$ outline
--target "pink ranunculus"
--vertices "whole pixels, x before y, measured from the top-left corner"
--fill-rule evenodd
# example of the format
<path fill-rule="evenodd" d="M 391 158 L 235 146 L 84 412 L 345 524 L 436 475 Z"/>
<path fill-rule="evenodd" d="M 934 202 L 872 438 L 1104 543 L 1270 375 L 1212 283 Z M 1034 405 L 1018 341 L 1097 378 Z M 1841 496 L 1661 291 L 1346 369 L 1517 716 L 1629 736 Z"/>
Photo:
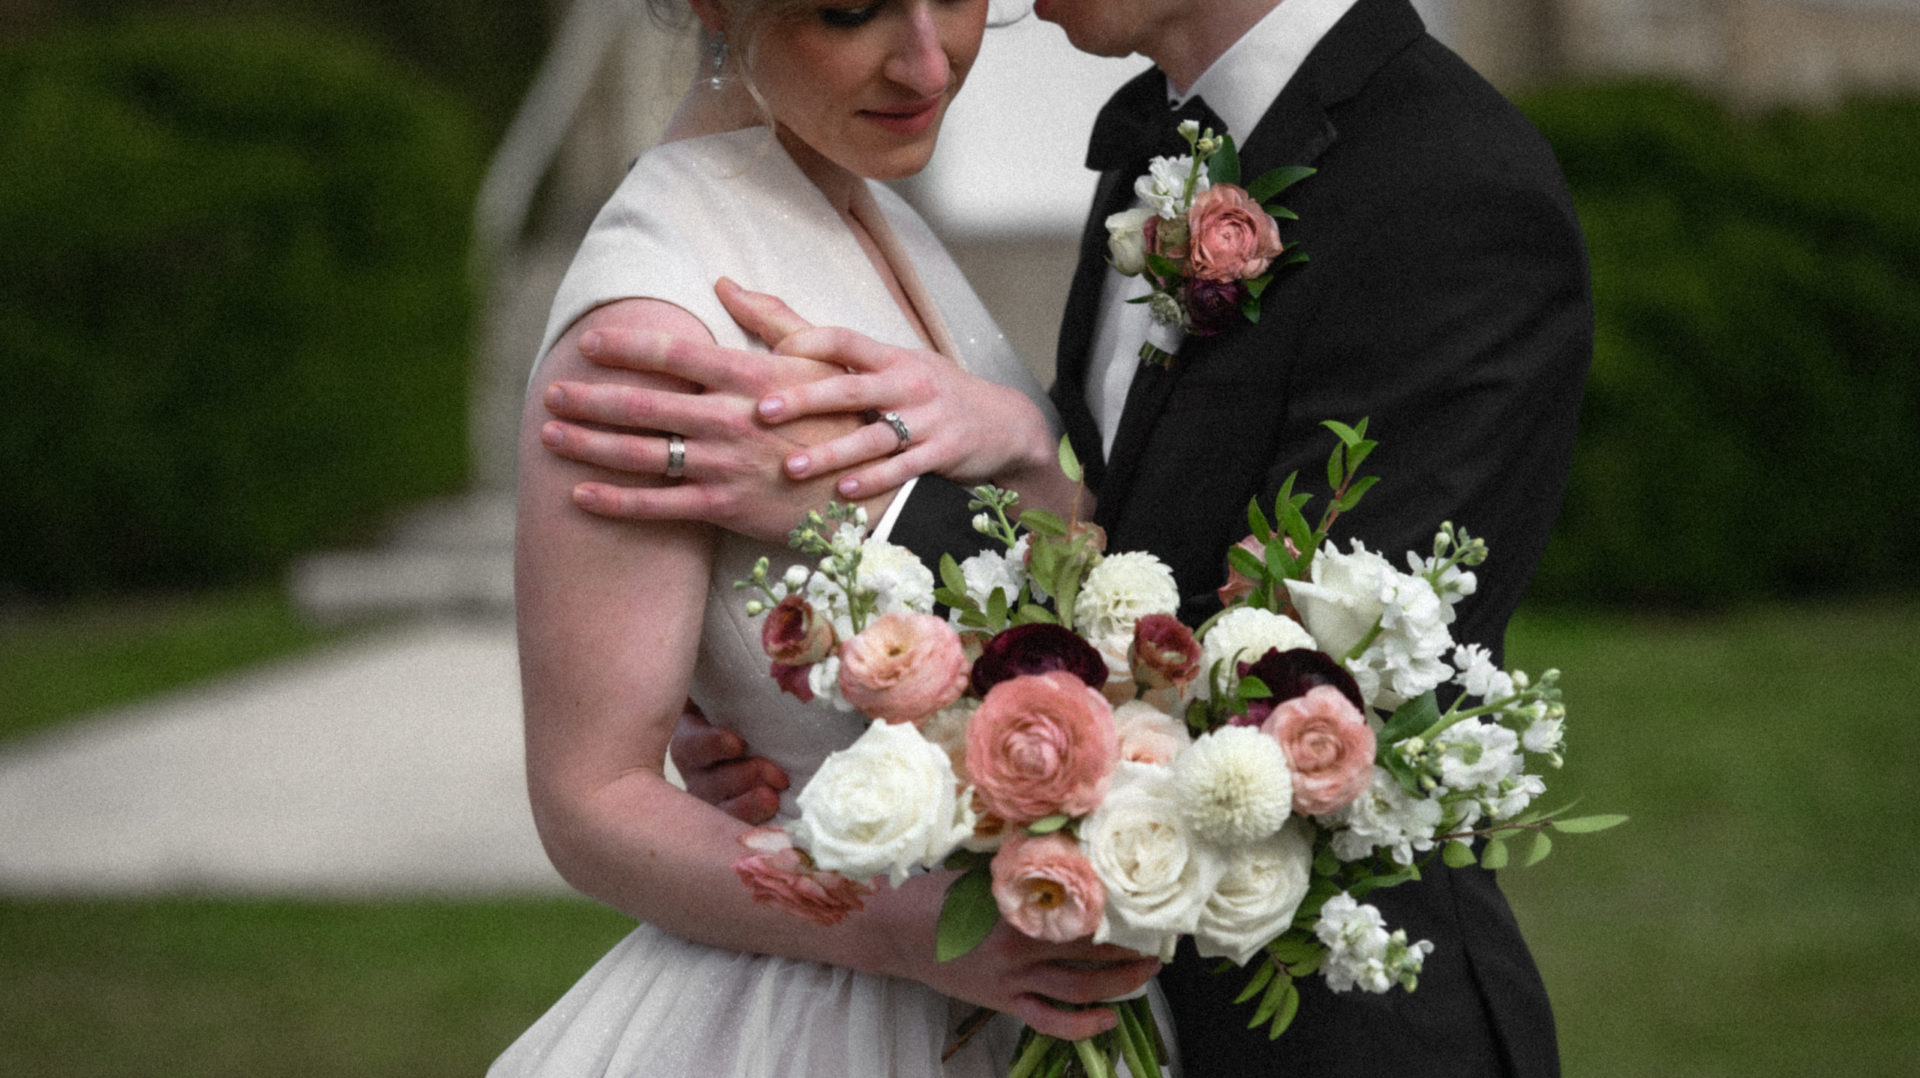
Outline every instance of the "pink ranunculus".
<path fill-rule="evenodd" d="M 1165 614 L 1148 614 L 1137 620 L 1129 658 L 1133 678 L 1151 689 L 1183 688 L 1198 675 L 1201 648 L 1192 631 L 1174 616 Z"/>
<path fill-rule="evenodd" d="M 1320 815 L 1346 806 L 1368 789 L 1373 777 L 1376 737 L 1358 710 L 1340 689 L 1329 685 L 1320 685 L 1275 707 L 1260 729 L 1277 740 L 1285 752 L 1293 779 L 1293 810 L 1304 815 Z"/>
<path fill-rule="evenodd" d="M 992 892 L 1003 918 L 1016 929 L 1030 938 L 1059 943 L 1090 937 L 1099 926 L 1104 912 L 1104 887 L 1074 837 L 1060 832 L 1037 837 L 1018 832 L 1009 836 L 991 862 Z"/>
<path fill-rule="evenodd" d="M 988 809 L 1010 822 L 1021 826 L 1055 814 L 1082 816 L 1102 801 L 1120 756 L 1111 706 L 1101 694 L 1072 673 L 1056 671 L 1012 678 L 993 687 L 974 714 L 968 729 L 967 765 L 970 776 Z"/>
<path fill-rule="evenodd" d="M 1217 281 L 1241 281 L 1259 277 L 1283 250 L 1275 219 L 1241 188 L 1230 184 L 1217 184 L 1196 195 L 1189 213 L 1191 240 L 1189 264 L 1195 277 Z"/>
<path fill-rule="evenodd" d="M 769 611 L 762 625 L 762 643 L 765 653 L 778 664 L 789 666 L 807 666 L 822 660 L 830 653 L 835 642 L 833 628 L 828 619 L 822 618 L 804 596 L 797 593 L 786 596 Z"/>
<path fill-rule="evenodd" d="M 1122 761 L 1168 767 L 1193 741 L 1185 722 L 1150 704 L 1140 701 L 1132 701 L 1116 707 L 1114 716 Z"/>
<path fill-rule="evenodd" d="M 842 645 L 839 681 L 842 694 L 853 707 L 870 716 L 890 722 L 919 723 L 959 698 L 967 686 L 969 666 L 959 638 L 945 620 L 932 615 L 896 611 L 877 618 L 866 629 Z"/>
<path fill-rule="evenodd" d="M 1230 559 L 1227 568 L 1227 582 L 1218 588 L 1216 593 L 1222 606 L 1230 605 L 1237 600 L 1252 593 L 1255 582 L 1234 568 Z M 1252 534 L 1235 543 L 1236 547 L 1247 551 L 1257 558 L 1265 559 L 1265 544 Z"/>
<path fill-rule="evenodd" d="M 864 898 L 874 892 L 873 885 L 814 868 L 804 851 L 794 848 L 785 831 L 777 827 L 757 827 L 741 835 L 740 842 L 754 852 L 734 863 L 733 868 L 752 893 L 754 900 L 823 926 L 835 925 L 848 914 L 863 909 Z"/>

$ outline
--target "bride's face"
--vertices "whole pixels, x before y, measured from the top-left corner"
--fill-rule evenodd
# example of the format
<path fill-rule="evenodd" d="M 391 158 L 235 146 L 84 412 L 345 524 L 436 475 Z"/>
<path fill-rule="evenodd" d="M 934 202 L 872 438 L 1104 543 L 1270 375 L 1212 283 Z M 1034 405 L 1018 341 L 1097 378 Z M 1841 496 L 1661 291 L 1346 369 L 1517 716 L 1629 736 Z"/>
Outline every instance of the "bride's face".
<path fill-rule="evenodd" d="M 932 154 L 947 107 L 962 84 L 980 46 L 990 0 L 812 0 L 766 27 L 752 48 L 752 78 L 777 122 L 790 134 L 827 159 L 857 175 L 878 179 L 898 178 L 921 171 Z"/>

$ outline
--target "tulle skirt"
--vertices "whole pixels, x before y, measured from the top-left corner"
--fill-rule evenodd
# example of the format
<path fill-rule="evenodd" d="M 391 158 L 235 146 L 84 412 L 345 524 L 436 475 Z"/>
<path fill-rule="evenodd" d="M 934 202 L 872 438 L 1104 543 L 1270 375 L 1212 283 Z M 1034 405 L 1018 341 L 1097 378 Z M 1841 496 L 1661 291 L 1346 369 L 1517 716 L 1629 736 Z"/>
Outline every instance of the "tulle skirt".
<path fill-rule="evenodd" d="M 944 1065 L 940 1059 L 973 1006 L 946 998 L 913 981 L 862 974 L 842 967 L 707 947 L 643 924 L 608 953 L 492 1066 L 488 1078 L 672 1078 L 772 1078 L 776 1076 L 827 1075 L 851 1078 L 987 1078 L 1006 1073 L 1020 1029 L 1017 1019 L 996 1016 Z"/>

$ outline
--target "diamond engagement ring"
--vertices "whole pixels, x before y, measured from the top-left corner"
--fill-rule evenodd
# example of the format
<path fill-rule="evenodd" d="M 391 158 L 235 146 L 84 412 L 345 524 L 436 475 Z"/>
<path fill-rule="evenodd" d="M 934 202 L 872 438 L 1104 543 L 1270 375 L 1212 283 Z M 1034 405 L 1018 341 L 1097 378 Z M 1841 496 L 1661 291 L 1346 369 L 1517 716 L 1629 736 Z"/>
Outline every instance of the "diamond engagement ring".
<path fill-rule="evenodd" d="M 895 451 L 896 453 L 902 451 L 911 443 L 911 432 L 907 425 L 897 411 L 887 411 L 881 417 L 893 430 L 898 439 L 899 444 Z"/>
<path fill-rule="evenodd" d="M 685 442 L 682 436 L 677 434 L 671 434 L 667 436 L 668 449 L 667 462 L 665 476 L 669 479 L 680 479 L 684 476 L 685 454 Z"/>

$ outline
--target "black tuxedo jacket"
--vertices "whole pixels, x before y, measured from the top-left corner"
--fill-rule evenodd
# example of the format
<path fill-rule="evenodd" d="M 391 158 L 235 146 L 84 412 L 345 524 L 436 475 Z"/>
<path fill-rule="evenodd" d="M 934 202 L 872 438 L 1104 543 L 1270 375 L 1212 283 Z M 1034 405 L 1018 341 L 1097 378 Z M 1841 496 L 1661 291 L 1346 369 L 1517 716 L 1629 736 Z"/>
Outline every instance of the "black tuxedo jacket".
<path fill-rule="evenodd" d="M 1380 446 L 1365 470 L 1383 479 L 1335 528 L 1336 540 L 1357 538 L 1401 564 L 1408 549 L 1427 554 L 1439 523 L 1450 519 L 1492 546 L 1475 595 L 1462 603 L 1455 636 L 1495 648 L 1545 544 L 1563 492 L 1593 335 L 1584 246 L 1563 177 L 1545 141 L 1507 101 L 1427 33 L 1407 0 L 1361 0 L 1322 40 L 1251 132 L 1236 132 L 1248 181 L 1274 166 L 1307 165 L 1319 170 L 1281 198 L 1301 219 L 1283 223 L 1283 240 L 1310 254 L 1308 263 L 1283 270 L 1264 297 L 1261 322 L 1186 340 L 1171 371 L 1144 367 L 1135 378 L 1108 462 L 1085 399 L 1087 351 L 1106 268 L 1106 216 L 1130 204 L 1133 175 L 1102 175 L 1062 328 L 1053 398 L 1088 473 L 1111 550 L 1150 550 L 1173 567 L 1190 625 L 1216 610 L 1226 548 L 1248 532 L 1246 504 L 1258 495 L 1266 506 L 1289 472 L 1317 495 L 1310 518 L 1325 504 L 1325 459 L 1336 440 L 1320 421 L 1369 419 Z M 1296 1024 L 1276 1042 L 1244 1029 L 1251 1010 L 1231 1003 L 1244 978 L 1213 974 L 1189 951 L 1164 973 L 1189 1076 L 1556 1075 L 1558 1053 L 1544 988 L 1491 872 L 1446 869 L 1435 863 L 1422 880 L 1373 895 L 1391 924 L 1435 943 L 1417 992 L 1331 994 L 1310 977 Z M 1106 108 L 1166 111 L 1164 78 L 1156 69 L 1127 84 Z"/>

